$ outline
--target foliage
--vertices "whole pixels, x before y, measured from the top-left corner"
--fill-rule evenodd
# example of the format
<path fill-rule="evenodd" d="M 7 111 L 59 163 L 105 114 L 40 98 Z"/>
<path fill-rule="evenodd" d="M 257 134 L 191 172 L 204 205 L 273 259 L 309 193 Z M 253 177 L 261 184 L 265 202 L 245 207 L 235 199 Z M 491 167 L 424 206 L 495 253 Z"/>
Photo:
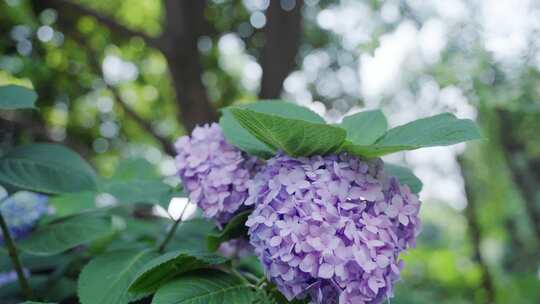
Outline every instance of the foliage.
<path fill-rule="evenodd" d="M 159 238 L 150 230 L 133 230 L 128 222 L 140 220 L 130 218 L 129 212 L 140 203 L 166 206 L 171 197 L 182 194 L 161 181 L 146 162 L 131 160 L 121 163 L 111 178 L 98 178 L 92 168 L 74 152 L 62 146 L 46 144 L 33 144 L 15 148 L 3 156 L 0 162 L 3 168 L 0 181 L 19 188 L 59 195 L 51 200 L 59 210 L 59 216 L 43 221 L 33 233 L 16 244 L 20 252 L 34 256 L 53 256 L 61 254 L 75 254 L 66 266 L 58 268 L 57 280 L 69 275 L 69 268 L 75 263 L 82 267 L 77 284 L 77 294 L 81 304 L 104 303 L 118 304 L 131 302 L 153 294 L 152 303 L 279 303 L 286 301 L 276 298 L 270 284 L 254 285 L 252 280 L 261 274 L 257 267 L 241 267 L 242 263 L 237 262 L 225 263 L 227 259 L 209 251 L 216 251 L 224 241 L 246 237 L 245 223 L 252 210 L 247 210 L 236 215 L 220 230 L 210 230 L 207 222 L 190 221 L 180 224 L 181 219 L 175 221 L 158 248 Z M 265 101 L 242 108 L 228 108 L 222 120 L 226 134 L 234 139 L 230 141 L 239 147 L 255 154 L 268 156 L 281 151 L 297 157 L 319 154 L 323 155 L 340 150 L 346 141 L 367 146 L 390 142 L 398 132 L 400 139 L 409 144 L 396 145 L 405 148 L 439 144 L 443 145 L 476 138 L 474 125 L 457 120 L 452 116 L 447 115 L 427 121 L 432 132 L 422 133 L 426 126 L 426 120 L 415 123 L 386 132 L 386 120 L 380 111 L 359 113 L 345 119 L 340 126 L 328 126 L 319 116 L 301 107 L 290 105 L 282 101 Z M 389 170 L 416 191 L 420 191 L 421 183 L 407 168 L 390 165 Z M 99 207 L 91 203 L 101 192 L 115 198 L 116 207 Z M 200 251 L 185 243 L 190 238 L 200 246 Z M 166 245 L 172 241 L 171 247 L 182 248 L 164 252 Z M 251 147 L 267 147 L 271 149 L 256 150 Z M 407 134 L 415 135 L 415 139 L 408 139 Z M 80 256 L 78 248 L 86 248 Z M 86 264 L 87 254 L 93 257 Z M 366 131 L 360 134 L 357 127 Z"/>
<path fill-rule="evenodd" d="M 473 121 L 469 120 L 460 120 L 451 114 L 443 114 L 418 120 L 386 131 L 386 120 L 383 114 L 377 111 L 356 114 L 345 118 L 341 126 L 333 126 L 275 115 L 276 110 L 268 105 L 268 109 L 249 109 L 231 108 L 230 110 L 240 125 L 250 132 L 253 137 L 276 150 L 280 150 L 291 156 L 299 156 L 322 155 L 332 152 L 346 151 L 356 156 L 371 158 L 406 150 L 412 150 L 426 147 L 450 145 L 465 141 L 478 139 L 482 138 Z M 244 136 L 242 142 L 254 142 L 251 138 Z M 224 134 L 233 134 L 234 130 L 227 130 Z M 272 104 L 275 108 L 279 108 L 280 104 Z M 370 128 L 365 128 L 366 124 Z"/>
<path fill-rule="evenodd" d="M 37 99 L 37 94 L 33 90 L 19 86 L 13 85 L 8 85 L 6 86 L 0 86 L 0 110 L 32 109 L 35 108 L 35 102 Z"/>
<path fill-rule="evenodd" d="M 439 159 L 446 165 L 428 168 L 412 154 L 390 154 L 390 162 L 407 162 L 426 183 L 422 219 L 425 228 L 415 250 L 405 257 L 406 266 L 392 303 L 486 303 L 485 268 L 494 283 L 495 303 L 537 303 L 539 298 L 537 269 L 540 230 L 535 231 L 535 212 L 538 208 L 538 161 L 540 154 L 539 125 L 537 45 L 529 43 L 524 55 L 501 59 L 488 42 L 491 33 L 480 24 L 493 12 L 484 9 L 500 2 L 458 1 L 443 5 L 438 2 L 385 1 L 305 1 L 303 32 L 294 72 L 289 77 L 283 96 L 303 104 L 311 100 L 324 107 L 331 122 L 351 109 L 382 107 L 390 120 L 388 124 L 379 110 L 358 112 L 331 126 L 346 130 L 346 142 L 339 148 L 370 157 L 399 149 L 407 150 L 431 144 L 403 138 L 404 129 L 378 144 L 379 140 L 395 123 L 448 111 L 476 118 L 486 139 L 467 146 L 467 162 L 459 163 L 473 172 L 466 178 L 468 206 L 463 203 L 461 182 L 454 159 L 436 149 L 419 157 Z M 180 113 L 188 107 L 174 103 L 176 94 L 165 56 L 140 37 L 124 37 L 92 16 L 75 16 L 70 9 L 49 10 L 46 4 L 54 1 L 0 1 L 0 82 L 19 84 L 15 86 L 0 86 L 0 158 L 7 157 L 15 144 L 49 141 L 61 142 L 78 152 L 96 169 L 95 183 L 72 171 L 38 173 L 40 162 L 18 168 L 19 161 L 9 161 L 0 171 L 0 183 L 11 195 L 24 188 L 52 193 L 48 204 L 55 212 L 45 217 L 34 232 L 74 219 L 99 218 L 105 229 L 86 240 L 68 240 L 60 230 L 48 235 L 61 237 L 51 243 L 51 250 L 42 246 L 34 250 L 42 256 L 18 250 L 23 266 L 31 272 L 30 284 L 42 302 L 75 303 L 76 282 L 83 267 L 96 257 L 120 250 L 141 250 L 157 248 L 174 221 L 157 216 L 149 210 L 167 206 L 171 198 L 186 196 L 171 176 L 172 159 L 153 132 L 169 140 L 190 130 Z M 252 103 L 257 89 L 246 84 L 246 72 L 265 51 L 266 31 L 250 26 L 250 16 L 262 12 L 249 6 L 249 1 L 207 1 L 203 29 L 179 49 L 198 46 L 202 71 L 200 75 L 178 63 L 192 78 L 201 79 L 213 106 L 222 110 L 221 122 L 229 140 L 244 151 L 269 159 L 277 149 L 258 139 L 235 120 L 227 105 L 257 111 L 258 103 Z M 158 1 L 75 1 L 134 30 L 158 37 L 166 28 L 164 4 Z M 178 250 L 207 251 L 229 238 L 208 220 L 197 218 L 181 222 L 163 256 Z M 369 97 L 363 85 L 380 75 L 365 75 L 361 71 L 375 61 L 385 62 L 389 69 L 398 71 L 399 79 L 386 76 L 393 85 L 374 98 Z M 322 124 L 324 120 L 311 111 L 284 101 L 282 106 L 267 110 L 268 114 Z M 406 42 L 407 55 L 397 53 L 400 45 L 392 45 L 392 52 L 384 53 L 384 45 L 403 37 L 413 27 L 421 53 L 431 55 L 435 44 L 441 47 L 435 60 L 410 54 L 415 42 Z M 112 59 L 135 66 L 137 77 L 114 81 L 102 67 Z M 423 183 L 407 168 L 385 163 L 385 170 L 419 193 Z M 230 262 L 242 274 L 263 275 L 258 259 L 251 256 Z M 17 282 L 0 287 L 0 302 L 19 303 L 22 294 Z M 256 303 L 282 303 L 278 293 L 267 290 L 256 292 Z M 13 269 L 6 251 L 0 247 L 0 272 Z M 231 46 L 231 35 L 241 53 L 223 53 L 223 46 Z M 30 87 L 39 92 L 39 111 L 23 110 L 36 108 L 36 95 Z M 150 123 L 144 127 L 128 110 Z M 52 39 L 43 41 L 41 35 L 51 29 Z M 495 45 L 519 48 L 519 42 Z M 298 118 L 299 112 L 288 107 L 303 109 L 307 114 Z M 228 263 L 218 268 L 229 273 Z M 352 12 L 362 12 L 359 21 Z M 437 185 L 435 194 L 428 184 Z M 479 134 L 460 134 L 470 138 Z M 149 303 L 149 296 L 139 302 Z M 69 188 L 78 183 L 81 189 Z"/>
<path fill-rule="evenodd" d="M 229 142 L 242 150 L 254 155 L 267 158 L 274 154 L 276 147 L 270 146 L 265 143 L 260 141 L 252 134 L 242 127 L 241 123 L 235 120 L 230 108 L 226 108 L 222 111 L 223 115 L 220 121 L 223 131 Z M 315 113 L 306 108 L 291 104 L 293 103 L 276 100 L 269 101 L 262 101 L 240 107 L 243 109 L 261 111 L 265 113 L 279 115 L 286 118 L 303 120 L 317 124 L 324 123 L 324 119 Z"/>
<path fill-rule="evenodd" d="M 246 282 L 232 275 L 217 271 L 202 271 L 204 272 L 191 273 L 168 283 L 158 290 L 152 301 L 155 304 L 170 304 L 177 303 L 188 304 L 205 303 L 212 304 L 227 303 L 250 304 L 255 297 L 255 294 L 250 285 Z"/>
<path fill-rule="evenodd" d="M 81 157 L 72 151 L 62 146 L 50 144 L 32 144 L 18 147 L 12 150 L 0 159 L 0 181 L 5 184 L 38 192 L 57 194 L 69 192 L 75 192 L 96 189 L 96 180 L 94 171 Z"/>

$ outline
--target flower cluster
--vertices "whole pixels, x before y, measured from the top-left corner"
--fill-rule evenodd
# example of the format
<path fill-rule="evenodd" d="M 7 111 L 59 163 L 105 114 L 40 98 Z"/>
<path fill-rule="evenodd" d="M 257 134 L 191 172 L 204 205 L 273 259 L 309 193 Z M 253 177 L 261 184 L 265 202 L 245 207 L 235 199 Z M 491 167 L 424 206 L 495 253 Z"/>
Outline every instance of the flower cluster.
<path fill-rule="evenodd" d="M 254 250 L 252 245 L 244 238 L 236 238 L 223 243 L 222 243 L 218 249 L 218 252 L 224 256 L 230 258 L 242 258 L 253 254 Z"/>
<path fill-rule="evenodd" d="M 30 192 L 22 191 L 16 193 L 4 201 L 0 206 L 0 211 L 2 214 L 10 231 L 11 236 L 15 239 L 20 239 L 27 235 L 32 230 L 36 223 L 47 211 L 47 196 Z M 0 230 L 0 245 L 3 245 L 3 236 Z"/>
<path fill-rule="evenodd" d="M 393 295 L 393 285 L 398 278 L 403 264 L 398 255 L 413 244 L 421 226 L 418 216 L 420 203 L 407 186 L 400 185 L 395 178 L 385 176 L 381 159 L 366 162 L 346 154 L 300 158 L 293 158 L 280 154 L 268 161 L 266 166 L 254 177 L 246 204 L 255 204 L 255 209 L 246 224 L 249 228 L 250 240 L 269 277 L 289 300 L 310 296 L 312 303 L 379 304 Z"/>
<path fill-rule="evenodd" d="M 183 136 L 176 141 L 175 146 L 177 151 L 176 162 L 178 173 L 186 190 L 189 194 L 190 200 L 198 205 L 203 211 L 206 217 L 215 219 L 220 224 L 225 223 L 240 209 L 247 196 L 249 183 L 256 164 L 256 158 L 250 157 L 227 142 L 219 125 L 215 123 L 194 128 L 191 137 Z"/>

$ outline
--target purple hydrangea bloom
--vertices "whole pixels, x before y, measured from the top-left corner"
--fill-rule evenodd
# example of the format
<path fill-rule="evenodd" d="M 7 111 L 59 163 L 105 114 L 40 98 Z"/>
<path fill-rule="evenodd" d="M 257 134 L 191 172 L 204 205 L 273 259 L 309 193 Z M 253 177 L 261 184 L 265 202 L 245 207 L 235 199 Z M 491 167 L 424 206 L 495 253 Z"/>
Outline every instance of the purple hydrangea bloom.
<path fill-rule="evenodd" d="M 22 191 L 16 193 L 0 204 L 0 210 L 10 231 L 12 238 L 16 240 L 25 237 L 34 227 L 36 223 L 47 211 L 47 196 L 30 192 Z M 4 239 L 1 230 L 0 232 L 0 245 L 3 245 Z"/>
<path fill-rule="evenodd" d="M 400 185 L 396 178 L 384 176 L 382 160 L 363 161 L 355 157 L 345 154 L 295 159 L 281 154 L 268 161 L 266 166 L 255 176 L 246 204 L 255 204 L 255 209 L 248 219 L 250 240 L 270 279 L 288 299 L 310 297 L 312 303 L 375 304 L 381 303 L 393 295 L 393 285 L 398 280 L 403 264 L 398 255 L 413 245 L 420 229 L 420 221 L 418 217 L 420 202 L 407 186 Z"/>
<path fill-rule="evenodd" d="M 253 246 L 249 242 L 249 241 L 243 238 L 236 238 L 223 243 L 222 243 L 218 249 L 219 253 L 228 258 L 242 258 L 253 254 L 254 250 Z"/>
<path fill-rule="evenodd" d="M 191 136 L 183 136 L 176 141 L 175 146 L 177 151 L 176 162 L 178 173 L 186 190 L 189 194 L 190 200 L 198 205 L 203 211 L 205 216 L 214 219 L 221 224 L 229 220 L 241 207 L 247 196 L 249 183 L 256 164 L 256 158 L 249 156 L 227 142 L 219 125 L 214 123 L 210 125 L 199 126 L 194 129 Z"/>

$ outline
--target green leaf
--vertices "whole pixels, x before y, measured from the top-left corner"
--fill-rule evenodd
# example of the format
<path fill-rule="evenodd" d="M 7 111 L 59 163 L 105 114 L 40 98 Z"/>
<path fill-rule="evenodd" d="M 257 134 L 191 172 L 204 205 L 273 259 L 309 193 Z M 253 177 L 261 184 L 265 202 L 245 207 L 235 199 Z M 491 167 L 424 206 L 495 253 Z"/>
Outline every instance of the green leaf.
<path fill-rule="evenodd" d="M 17 243 L 18 248 L 28 253 L 36 255 L 51 255 L 58 254 L 76 246 L 84 244 L 106 236 L 113 232 L 113 228 L 111 218 L 107 216 L 83 215 L 78 215 L 60 219 L 40 227 L 28 237 L 22 240 Z"/>
<path fill-rule="evenodd" d="M 56 194 L 63 193 L 76 192 L 96 189 L 96 176 L 94 170 L 76 153 L 62 146 L 53 144 L 33 144 L 18 147 L 12 150 L 7 154 L 0 158 L 0 181 L 17 187 L 38 192 Z"/>
<path fill-rule="evenodd" d="M 73 256 L 71 253 L 51 256 L 38 256 L 19 251 L 18 253 L 20 261 L 24 267 L 30 270 L 39 272 L 57 268 L 64 267 L 72 260 Z M 4 248 L 0 248 L 0 273 L 4 272 L 8 272 L 13 270 L 13 266 L 9 257 L 8 252 Z"/>
<path fill-rule="evenodd" d="M 6 110 L 29 109 L 35 109 L 35 102 L 37 99 L 37 94 L 32 90 L 28 88 L 16 85 L 8 85 L 4 86 L 0 86 L 0 110 Z"/>
<path fill-rule="evenodd" d="M 229 240 L 240 237 L 244 236 L 247 232 L 247 227 L 244 225 L 248 217 L 251 213 L 251 211 L 245 211 L 240 213 L 235 216 L 230 220 L 222 231 L 219 231 L 209 234 L 207 238 L 208 246 L 209 251 L 215 251 L 219 248 L 220 244 Z"/>
<path fill-rule="evenodd" d="M 273 286 L 269 287 L 271 288 L 266 288 L 266 290 L 258 290 L 257 295 L 252 304 L 307 304 L 309 300 L 309 297 L 303 300 L 293 299 L 292 301 L 288 301 L 283 294 L 282 294 Z"/>
<path fill-rule="evenodd" d="M 141 295 L 133 295 L 128 292 L 128 288 L 138 271 L 148 262 L 158 255 L 154 251 L 126 250 L 121 251 L 109 252 L 94 259 L 84 267 L 79 277 L 78 284 L 78 293 L 81 304 L 126 304 L 134 300 L 138 299 Z"/>
<path fill-rule="evenodd" d="M 239 259 L 236 265 L 239 270 L 242 270 L 253 274 L 258 277 L 263 277 L 264 275 L 264 270 L 262 265 L 260 261 L 257 256 L 253 255 L 250 255 L 239 258 Z"/>
<path fill-rule="evenodd" d="M 275 149 L 262 142 L 245 129 L 242 126 L 234 117 L 230 111 L 230 107 L 223 110 L 223 114 L 220 120 L 220 124 L 223 130 L 225 136 L 229 142 L 244 151 L 252 155 L 256 155 L 265 158 L 269 158 L 275 154 Z M 312 111 L 304 107 L 289 102 L 276 100 L 266 100 L 239 107 L 239 108 L 253 110 L 262 113 L 278 115 L 282 117 L 302 120 L 310 122 L 324 124 L 324 119 Z"/>
<path fill-rule="evenodd" d="M 356 145 L 348 140 L 341 149 L 356 155 L 370 158 L 405 150 L 412 150 L 426 147 L 451 145 L 470 140 L 481 139 L 480 133 L 476 125 L 472 120 L 466 119 L 458 119 L 452 114 L 447 113 L 417 120 L 412 122 L 389 130 L 385 135 L 380 138 L 372 145 Z"/>
<path fill-rule="evenodd" d="M 40 295 L 42 300 L 57 302 L 61 302 L 65 303 L 66 299 L 76 296 L 77 284 L 76 280 L 74 279 L 63 277 L 54 280 L 52 283 L 49 276 L 49 281 L 46 281 L 42 288 L 34 290 L 36 293 Z"/>
<path fill-rule="evenodd" d="M 384 135 L 388 127 L 387 121 L 381 110 L 373 110 L 371 111 L 367 111 L 361 112 L 345 117 L 339 126 L 346 130 L 347 134 L 347 140 L 356 145 L 369 145 L 374 143 L 379 138 Z"/>
<path fill-rule="evenodd" d="M 169 248 L 176 250 L 184 249 L 187 250 L 193 250 L 204 251 L 208 250 L 207 235 L 212 231 L 215 226 L 213 223 L 205 219 L 197 218 L 181 222 L 178 227 L 173 239 L 170 244 Z"/>
<path fill-rule="evenodd" d="M 96 208 L 96 199 L 97 193 L 93 192 L 85 191 L 84 192 L 68 193 L 50 197 L 49 202 L 50 206 L 54 207 L 55 212 L 55 216 L 61 216 L 59 217 L 75 214 L 95 208 Z"/>
<path fill-rule="evenodd" d="M 167 208 L 173 194 L 173 188 L 159 180 L 143 180 L 133 179 L 135 180 L 123 181 L 113 181 L 111 180 L 105 181 L 101 187 L 101 190 L 114 196 L 120 203 L 125 204 L 144 203 L 159 204 Z"/>
<path fill-rule="evenodd" d="M 17 303 L 16 300 L 21 300 L 20 296 L 24 293 L 23 292 L 20 285 L 16 279 L 15 281 L 9 282 L 5 284 L 0 287 L 0 303 L 4 304 L 7 300 L 7 303 Z M 27 279 L 29 284 L 32 290 L 36 291 L 40 289 L 47 281 L 47 276 L 38 274 L 34 274 Z"/>
<path fill-rule="evenodd" d="M 129 159 L 121 160 L 115 170 L 113 175 L 111 179 L 115 181 L 145 180 L 160 180 L 161 178 L 157 172 L 155 166 L 146 160 L 139 158 L 131 158 Z"/>
<path fill-rule="evenodd" d="M 408 185 L 412 193 L 418 193 L 422 190 L 423 184 L 419 178 L 413 173 L 411 169 L 405 167 L 387 163 L 384 163 L 384 170 L 385 174 L 389 176 L 393 176 L 397 177 L 400 183 L 403 184 Z"/>
<path fill-rule="evenodd" d="M 233 304 L 251 304 L 255 297 L 255 293 L 248 284 L 236 277 L 219 271 L 199 271 L 181 277 L 161 287 L 154 296 L 151 304 Z"/>
<path fill-rule="evenodd" d="M 316 154 L 325 154 L 337 150 L 345 140 L 346 132 L 341 128 L 320 123 L 313 123 L 302 120 L 285 118 L 280 116 L 270 114 L 266 114 L 245 109 L 235 108 L 230 108 L 231 112 L 238 122 L 254 136 L 271 147 L 277 150 L 282 150 L 287 154 L 294 157 L 305 156 Z"/>
<path fill-rule="evenodd" d="M 40 302 L 30 301 L 26 301 L 19 304 L 54 304 L 56 303 L 48 302 Z"/>
<path fill-rule="evenodd" d="M 130 284 L 129 291 L 139 293 L 154 292 L 162 285 L 181 274 L 197 269 L 205 268 L 209 266 L 222 264 L 227 261 L 225 258 L 211 253 L 180 250 L 164 254 L 154 259 L 145 264 L 135 277 L 134 281 Z"/>

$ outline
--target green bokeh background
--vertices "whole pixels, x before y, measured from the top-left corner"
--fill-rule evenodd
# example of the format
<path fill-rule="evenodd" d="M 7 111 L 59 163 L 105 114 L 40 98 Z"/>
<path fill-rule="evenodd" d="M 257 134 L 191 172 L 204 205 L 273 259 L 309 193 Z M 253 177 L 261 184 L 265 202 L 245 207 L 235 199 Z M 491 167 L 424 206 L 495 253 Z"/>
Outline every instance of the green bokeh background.
<path fill-rule="evenodd" d="M 380 106 L 393 124 L 400 121 L 405 107 L 409 116 L 422 117 L 433 111 L 472 112 L 487 139 L 459 148 L 450 162 L 459 174 L 448 176 L 467 200 L 463 205 L 445 200 L 446 187 L 431 190 L 442 195 L 420 195 L 425 200 L 421 214 L 424 228 L 415 248 L 403 257 L 406 263 L 402 280 L 397 286 L 394 304 L 444 304 L 487 303 L 492 296 L 496 303 L 540 304 L 540 228 L 540 177 L 540 77 L 539 26 L 527 28 L 526 43 L 519 51 L 502 57 L 489 46 L 489 33 L 482 20 L 497 1 L 456 1 L 447 11 L 461 5 L 467 13 L 456 21 L 437 9 L 437 1 L 325 1 L 305 1 L 303 11 L 303 30 L 295 68 L 285 82 L 283 97 L 303 104 L 306 92 L 326 110 L 327 117 L 334 119 L 354 108 Z M 139 37 L 118 37 L 95 18 L 87 16 L 76 19 L 76 28 L 67 29 L 61 25 L 63 11 L 38 8 L 37 1 L 0 0 L 0 84 L 15 83 L 35 88 L 39 95 L 39 111 L 1 114 L 0 118 L 19 123 L 15 129 L 2 125 L 1 154 L 15 144 L 36 141 L 56 141 L 72 147 L 92 163 L 103 176 L 112 176 L 120 160 L 131 157 L 145 158 L 170 182 L 175 182 L 173 157 L 167 154 L 160 142 L 127 113 L 125 105 L 149 124 L 155 133 L 171 142 L 186 132 L 171 79 L 164 56 Z M 206 2 L 204 15 L 211 29 L 197 39 L 202 71 L 200 76 L 214 108 L 256 101 L 261 69 L 257 64 L 265 44 L 264 30 L 252 27 L 253 19 L 264 1 L 214 1 Z M 445 42 L 434 60 L 410 58 L 398 66 L 399 87 L 385 89 L 374 97 L 365 96 L 359 75 L 363 56 L 376 56 L 388 37 L 407 24 L 418 30 L 428 27 L 429 21 L 444 25 L 443 37 Z M 155 36 L 162 34 L 164 4 L 157 0 L 83 0 L 75 3 L 91 8 L 131 29 Z M 465 102 L 444 104 L 421 102 L 426 84 L 458 90 Z M 527 8 L 519 18 L 530 25 L 540 13 L 538 3 L 516 1 Z M 306 79 L 301 90 L 294 89 L 294 80 L 299 74 Z M 324 18 L 334 13 L 334 28 L 326 28 Z M 358 24 L 340 29 L 335 22 L 348 20 Z M 416 169 L 415 162 L 404 156 L 397 158 Z M 353 28 L 364 36 L 354 40 Z M 502 37 L 513 45 L 512 33 Z M 501 21 L 502 31 L 511 26 Z M 396 62 L 390 53 L 385 60 Z M 108 74 L 106 65 L 117 71 Z"/>

